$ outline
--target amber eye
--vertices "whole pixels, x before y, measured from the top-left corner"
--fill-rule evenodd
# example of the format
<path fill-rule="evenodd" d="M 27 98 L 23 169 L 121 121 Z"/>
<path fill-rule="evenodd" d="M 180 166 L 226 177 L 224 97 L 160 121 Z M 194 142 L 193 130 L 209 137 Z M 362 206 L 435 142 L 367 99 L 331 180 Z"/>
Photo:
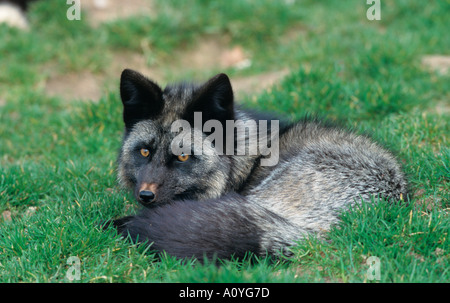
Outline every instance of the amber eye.
<path fill-rule="evenodd" d="M 179 161 L 184 162 L 188 160 L 189 159 L 189 155 L 187 155 L 183 153 L 177 157 Z"/>
<path fill-rule="evenodd" d="M 144 157 L 148 157 L 150 153 L 151 152 L 147 149 L 144 149 L 144 148 L 140 150 L 141 155 Z"/>

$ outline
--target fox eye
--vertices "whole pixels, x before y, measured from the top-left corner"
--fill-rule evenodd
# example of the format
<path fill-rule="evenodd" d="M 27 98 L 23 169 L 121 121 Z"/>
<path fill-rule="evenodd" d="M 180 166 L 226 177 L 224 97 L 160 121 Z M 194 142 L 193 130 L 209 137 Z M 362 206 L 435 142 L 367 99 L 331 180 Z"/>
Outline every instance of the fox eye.
<path fill-rule="evenodd" d="M 150 153 L 151 152 L 147 149 L 143 148 L 140 150 L 141 155 L 144 157 L 148 157 Z"/>
<path fill-rule="evenodd" d="M 181 155 L 177 156 L 177 158 L 180 162 L 184 162 L 188 160 L 189 159 L 189 155 L 187 155 L 183 153 Z"/>

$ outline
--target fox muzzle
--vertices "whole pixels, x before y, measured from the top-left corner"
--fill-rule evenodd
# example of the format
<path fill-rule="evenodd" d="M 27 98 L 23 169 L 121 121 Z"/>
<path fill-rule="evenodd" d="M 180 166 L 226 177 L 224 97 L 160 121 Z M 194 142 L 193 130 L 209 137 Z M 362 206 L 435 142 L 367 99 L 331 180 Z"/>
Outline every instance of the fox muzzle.
<path fill-rule="evenodd" d="M 140 201 L 143 205 L 147 205 L 153 202 L 156 198 L 157 184 L 153 183 L 143 183 L 140 188 L 139 191 L 138 195 L 139 203 Z"/>

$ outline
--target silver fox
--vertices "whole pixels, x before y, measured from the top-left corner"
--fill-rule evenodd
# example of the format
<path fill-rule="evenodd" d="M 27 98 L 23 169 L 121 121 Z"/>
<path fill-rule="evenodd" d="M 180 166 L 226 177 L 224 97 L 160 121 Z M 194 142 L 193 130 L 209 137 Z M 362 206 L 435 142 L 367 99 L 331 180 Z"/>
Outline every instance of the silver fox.
<path fill-rule="evenodd" d="M 171 144 L 178 133 L 171 130 L 173 122 L 181 119 L 193 125 L 194 113 L 202 112 L 203 121 L 216 120 L 225 125 L 227 120 L 260 121 L 266 117 L 254 112 L 243 110 L 234 105 L 233 91 L 228 76 L 220 74 L 201 85 L 184 84 L 170 85 L 163 89 L 136 71 L 124 70 L 121 76 L 120 91 L 124 109 L 125 133 L 118 160 L 118 177 L 121 184 L 133 190 L 137 200 L 145 206 L 139 214 L 111 221 L 120 234 L 131 237 L 134 241 L 148 241 L 152 249 L 178 257 L 215 258 L 243 258 L 248 251 L 258 255 L 290 255 L 289 247 L 310 234 L 321 234 L 339 221 L 338 216 L 345 208 L 365 201 L 369 203 L 377 197 L 389 202 L 396 202 L 406 199 L 407 183 L 400 166 L 392 154 L 378 145 L 369 138 L 316 119 L 307 118 L 294 123 L 280 122 L 278 140 L 270 143 L 278 145 L 278 163 L 273 166 L 262 166 L 260 161 L 271 156 L 259 152 L 255 154 L 220 154 L 214 151 L 215 144 L 234 148 L 241 139 L 251 145 L 247 132 L 224 130 L 224 138 L 235 137 L 233 141 L 211 142 L 209 152 L 198 155 L 176 154 L 171 153 Z M 205 139 L 212 133 L 193 127 L 193 132 Z M 270 127 L 265 131 L 270 134 Z"/>

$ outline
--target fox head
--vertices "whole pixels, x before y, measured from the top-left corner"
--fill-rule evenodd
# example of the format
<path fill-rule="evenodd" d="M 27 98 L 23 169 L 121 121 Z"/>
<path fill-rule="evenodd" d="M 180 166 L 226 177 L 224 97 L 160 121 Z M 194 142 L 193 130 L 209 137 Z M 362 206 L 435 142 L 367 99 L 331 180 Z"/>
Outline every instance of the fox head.
<path fill-rule="evenodd" d="M 123 118 L 125 126 L 125 133 L 118 161 L 118 175 L 120 183 L 134 190 L 135 198 L 147 207 L 157 206 L 174 200 L 187 199 L 201 200 L 218 197 L 226 191 L 229 177 L 232 172 L 233 158 L 219 155 L 213 151 L 199 155 L 195 153 L 187 153 L 173 154 L 171 144 L 178 133 L 173 131 L 171 126 L 175 120 L 187 120 L 193 127 L 194 112 L 201 112 L 203 121 L 214 119 L 222 123 L 234 119 L 233 91 L 228 76 L 224 74 L 217 75 L 201 85 L 181 84 L 168 86 L 164 89 L 137 72 L 127 69 L 121 74 L 120 93 L 123 105 Z M 204 138 L 207 134 L 193 128 L 192 133 L 200 132 L 200 136 Z"/>

